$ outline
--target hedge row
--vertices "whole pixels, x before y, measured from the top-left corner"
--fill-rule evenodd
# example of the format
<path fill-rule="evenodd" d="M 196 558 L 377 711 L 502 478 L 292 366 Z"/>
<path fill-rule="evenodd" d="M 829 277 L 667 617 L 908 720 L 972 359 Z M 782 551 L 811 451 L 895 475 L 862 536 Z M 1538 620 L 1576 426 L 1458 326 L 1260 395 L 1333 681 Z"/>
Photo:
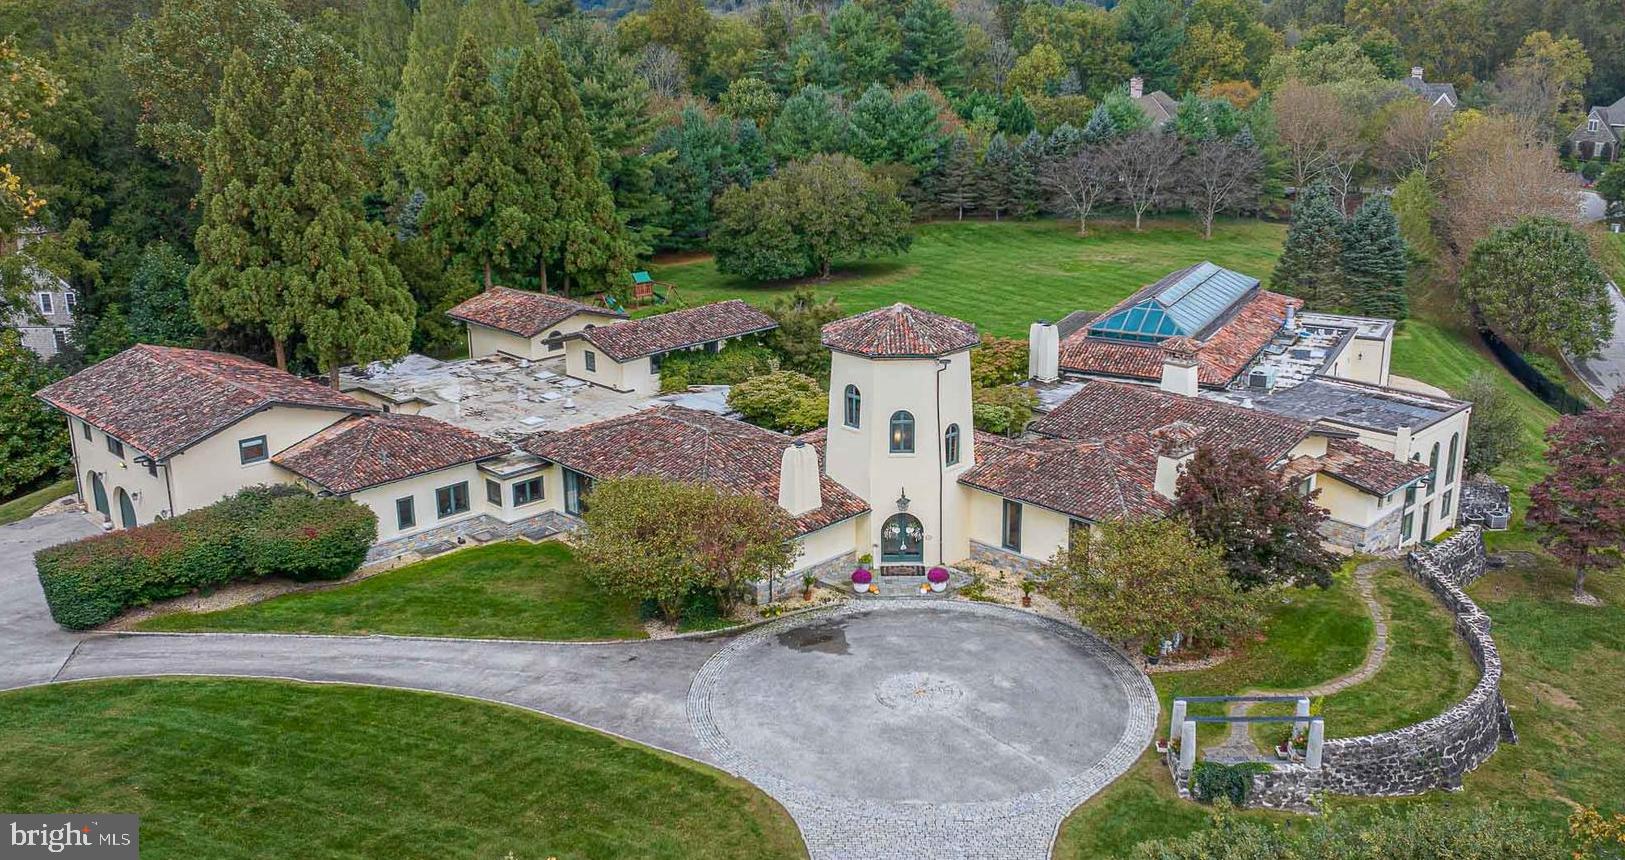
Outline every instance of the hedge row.
<path fill-rule="evenodd" d="M 172 518 L 41 550 L 35 556 L 37 571 L 54 620 L 65 628 L 86 629 L 108 622 L 127 608 L 237 581 L 277 575 L 299 580 L 339 579 L 358 569 L 376 536 L 376 519 L 370 509 L 343 499 L 316 498 L 292 487 L 254 487 L 212 505 Z"/>

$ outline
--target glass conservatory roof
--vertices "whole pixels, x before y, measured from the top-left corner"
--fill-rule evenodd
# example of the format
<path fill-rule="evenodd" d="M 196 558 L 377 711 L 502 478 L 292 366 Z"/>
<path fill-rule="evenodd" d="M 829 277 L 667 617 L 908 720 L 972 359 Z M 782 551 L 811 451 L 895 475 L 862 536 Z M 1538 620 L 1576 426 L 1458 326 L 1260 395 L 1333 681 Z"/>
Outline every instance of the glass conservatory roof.
<path fill-rule="evenodd" d="M 1237 303 L 1258 287 L 1259 280 L 1220 267 L 1210 262 L 1204 262 L 1192 268 L 1171 283 L 1144 299 L 1108 315 L 1089 327 L 1089 335 L 1109 339 L 1153 343 L 1177 336 L 1195 337 Z"/>

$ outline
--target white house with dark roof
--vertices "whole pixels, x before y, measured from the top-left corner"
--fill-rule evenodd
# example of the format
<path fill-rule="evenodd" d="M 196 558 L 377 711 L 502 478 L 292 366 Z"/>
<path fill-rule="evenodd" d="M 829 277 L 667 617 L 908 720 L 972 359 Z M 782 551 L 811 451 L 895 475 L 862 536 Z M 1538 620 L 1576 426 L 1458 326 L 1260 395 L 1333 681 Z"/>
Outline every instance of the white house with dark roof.
<path fill-rule="evenodd" d="M 531 360 L 562 356 L 567 339 L 594 327 L 624 320 L 627 316 L 622 312 L 586 304 L 561 296 L 496 286 L 475 295 L 449 310 L 446 315 L 465 324 L 469 356 L 475 358 L 498 354 Z"/>
<path fill-rule="evenodd" d="M 24 294 L 25 306 L 13 312 L 5 325 L 18 331 L 23 345 L 44 359 L 50 359 L 66 348 L 73 329 L 77 304 L 77 292 L 64 280 L 31 262 L 24 265 L 24 274 L 29 280 L 28 288 Z"/>

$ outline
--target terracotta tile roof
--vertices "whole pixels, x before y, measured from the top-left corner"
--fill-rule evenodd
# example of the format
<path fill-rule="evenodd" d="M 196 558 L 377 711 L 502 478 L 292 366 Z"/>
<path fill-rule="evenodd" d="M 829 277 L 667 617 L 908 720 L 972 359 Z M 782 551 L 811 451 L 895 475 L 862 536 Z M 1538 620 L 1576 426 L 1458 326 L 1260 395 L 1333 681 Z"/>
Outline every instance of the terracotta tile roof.
<path fill-rule="evenodd" d="M 729 300 L 595 328 L 585 333 L 584 338 L 609 357 L 619 361 L 695 346 L 720 339 L 762 332 L 777 328 L 777 323 L 772 317 L 740 300 Z"/>
<path fill-rule="evenodd" d="M 1216 451 L 1249 450 L 1271 464 L 1283 457 L 1310 432 L 1311 424 L 1270 413 L 1212 400 L 1168 393 L 1152 387 L 1092 380 L 1034 425 L 1032 430 L 1044 436 L 1083 440 L 1098 440 L 1139 431 L 1178 436 L 1177 442 L 1188 445 L 1213 447 Z"/>
<path fill-rule="evenodd" d="M 447 315 L 456 319 L 512 333 L 522 337 L 532 337 L 576 314 L 586 313 L 606 317 L 625 317 L 623 313 L 589 305 L 560 296 L 502 287 L 494 287 L 470 298 L 447 311 Z"/>
<path fill-rule="evenodd" d="M 1198 377 L 1201 386 L 1223 387 L 1245 369 L 1257 354 L 1280 329 L 1288 305 L 1302 306 L 1300 300 L 1261 290 L 1248 300 L 1204 339 L 1195 342 L 1195 355 L 1199 364 Z M 1170 344 L 1137 344 L 1090 337 L 1086 326 L 1065 338 L 1060 345 L 1059 364 L 1061 371 L 1144 380 L 1161 380 L 1163 359 Z M 1160 282 L 1140 291 L 1101 316 L 1106 316 L 1141 300 L 1152 289 L 1164 283 Z M 1191 341 L 1180 337 L 1175 348 L 1190 349 Z"/>
<path fill-rule="evenodd" d="M 100 429 L 150 457 L 161 461 L 264 408 L 283 405 L 361 413 L 373 411 L 365 403 L 327 387 L 239 356 L 205 351 L 139 344 L 44 389 L 35 395 L 49 404 Z"/>
<path fill-rule="evenodd" d="M 734 492 L 756 494 L 776 505 L 783 450 L 796 442 L 794 438 L 706 412 L 668 405 L 565 430 L 534 434 L 520 442 L 521 449 L 597 479 L 639 475 L 656 475 L 675 480 L 701 482 Z M 826 475 L 821 475 L 822 506 L 792 520 L 799 534 L 805 534 L 867 511 L 867 503 Z M 799 438 L 817 447 L 822 458 L 823 436 L 808 435 Z"/>
<path fill-rule="evenodd" d="M 378 413 L 346 418 L 272 456 L 274 463 L 312 481 L 334 494 L 345 494 L 453 466 L 508 453 L 513 449 L 507 444 L 426 416 L 395 413 Z"/>
<path fill-rule="evenodd" d="M 827 323 L 822 330 L 822 344 L 830 349 L 851 354 L 879 358 L 935 357 L 969 349 L 979 344 L 976 326 L 960 320 L 898 303 L 894 305 Z"/>
<path fill-rule="evenodd" d="M 1409 460 L 1396 460 L 1392 454 L 1354 441 L 1337 439 L 1329 441 L 1327 454 L 1321 458 L 1320 470 L 1356 487 L 1379 496 L 1393 492 L 1428 474 L 1430 470 L 1426 464 Z"/>
<path fill-rule="evenodd" d="M 1038 505 L 1072 517 L 1096 522 L 1167 512 L 1170 503 L 1155 492 L 1156 444 L 1146 433 L 1130 433 L 1104 441 L 1081 441 L 1065 439 L 1035 439 L 1018 443 L 989 446 L 987 458 L 979 456 L 978 465 L 960 476 L 960 483 L 1008 498 Z"/>

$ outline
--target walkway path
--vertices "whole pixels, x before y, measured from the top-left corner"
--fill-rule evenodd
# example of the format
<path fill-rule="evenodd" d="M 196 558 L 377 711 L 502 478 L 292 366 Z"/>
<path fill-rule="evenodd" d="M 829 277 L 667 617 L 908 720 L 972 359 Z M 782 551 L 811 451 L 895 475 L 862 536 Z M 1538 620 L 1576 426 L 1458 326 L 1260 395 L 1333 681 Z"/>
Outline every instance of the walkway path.
<path fill-rule="evenodd" d="M 95 531 L 83 518 L 70 514 L 0 529 L 0 689 L 95 678 L 204 675 L 373 685 L 453 694 L 532 709 L 692 758 L 746 778 L 782 802 L 798 823 L 814 860 L 966 857 L 1045 859 L 1063 817 L 1130 767 L 1152 738 L 1157 708 L 1152 685 L 1115 651 L 1078 628 L 1005 607 L 937 599 L 866 601 L 783 619 L 736 636 L 592 644 L 267 634 L 68 633 L 50 621 L 31 561 L 34 549 Z"/>
<path fill-rule="evenodd" d="M 1621 392 L 1625 392 L 1625 295 L 1619 286 L 1611 283 L 1608 288 L 1614 309 L 1616 321 L 1612 340 L 1602 345 L 1597 355 L 1591 358 L 1577 359 L 1564 355 L 1577 376 L 1600 398 L 1606 400 Z"/>
<path fill-rule="evenodd" d="M 1373 573 L 1394 564 L 1393 560 L 1374 560 L 1359 565 L 1353 573 L 1355 585 L 1373 623 L 1374 640 L 1362 665 L 1350 673 L 1298 692 L 1248 690 L 1238 695 L 1293 695 L 1309 698 L 1328 696 L 1369 680 L 1380 670 L 1389 648 L 1389 632 L 1385 613 L 1377 598 Z M 1235 762 L 1259 759 L 1262 755 L 1250 736 L 1251 723 L 1236 722 L 1229 725 L 1229 732 L 1223 743 L 1204 751 L 1206 758 L 1217 761 Z M 1256 702 L 1234 702 L 1228 709 L 1229 716 L 1246 716 Z"/>

